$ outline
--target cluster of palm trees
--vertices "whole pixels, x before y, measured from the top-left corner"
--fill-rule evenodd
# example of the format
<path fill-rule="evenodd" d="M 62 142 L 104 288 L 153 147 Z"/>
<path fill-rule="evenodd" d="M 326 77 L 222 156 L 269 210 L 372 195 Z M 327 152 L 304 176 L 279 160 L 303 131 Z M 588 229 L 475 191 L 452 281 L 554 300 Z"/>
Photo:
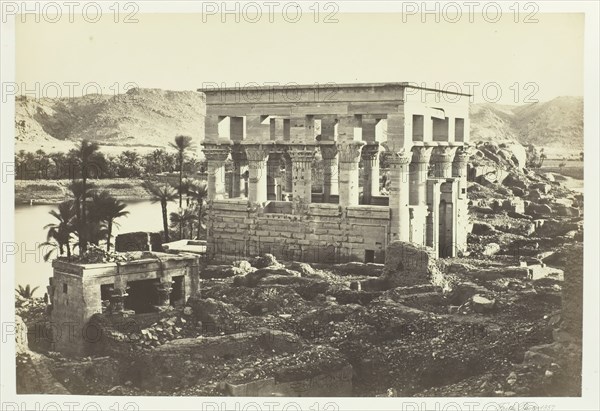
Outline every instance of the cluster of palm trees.
<path fill-rule="evenodd" d="M 49 212 L 56 220 L 46 226 L 48 240 L 40 246 L 53 247 L 43 255 L 46 262 L 56 253 L 71 259 L 76 247 L 82 256 L 90 244 L 98 246 L 105 241 L 107 252 L 110 252 L 113 227 L 117 225 L 116 220 L 129 214 L 125 209 L 126 204 L 115 198 L 107 191 L 100 191 L 88 181 L 88 173 L 99 147 L 96 143 L 83 140 L 75 151 L 81 179 L 73 179 L 68 187 L 73 197 L 60 203 L 56 209 Z M 207 194 L 206 182 L 184 178 L 183 167 L 187 152 L 193 148 L 192 138 L 187 136 L 177 136 L 171 145 L 177 152 L 179 175 L 178 184 L 174 185 L 146 180 L 144 186 L 151 195 L 153 203 L 160 203 L 162 215 L 165 243 L 170 241 L 170 228 L 179 233 L 179 238 L 200 238 L 205 225 L 206 211 L 204 205 Z M 179 211 L 167 214 L 167 204 L 179 199 Z"/>
<path fill-rule="evenodd" d="M 200 238 L 205 225 L 206 211 L 204 204 L 207 194 L 207 187 L 205 182 L 184 178 L 183 173 L 183 166 L 186 153 L 193 148 L 192 137 L 179 135 L 175 137 L 174 142 L 170 144 L 177 152 L 179 175 L 179 182 L 175 186 L 165 183 L 158 183 L 146 180 L 144 186 L 151 195 L 153 203 L 160 203 L 163 223 L 165 242 L 170 242 L 169 226 L 179 232 L 179 239 L 188 238 Z M 168 216 L 167 204 L 178 199 L 179 207 L 178 212 L 171 212 Z"/>
<path fill-rule="evenodd" d="M 48 230 L 47 241 L 40 246 L 53 246 L 43 257 L 47 262 L 56 251 L 60 257 L 65 255 L 70 260 L 76 246 L 79 250 L 80 255 L 86 252 L 89 244 L 99 246 L 102 241 L 106 241 L 106 251 L 110 251 L 113 226 L 117 225 L 115 220 L 130 213 L 125 210 L 126 204 L 115 198 L 107 191 L 98 191 L 93 184 L 88 183 L 88 171 L 90 167 L 90 161 L 99 148 L 97 144 L 83 140 L 77 150 L 78 165 L 81 172 L 81 180 L 72 180 L 69 186 L 72 198 L 62 202 L 58 205 L 57 209 L 49 212 L 57 220 L 44 227 Z"/>

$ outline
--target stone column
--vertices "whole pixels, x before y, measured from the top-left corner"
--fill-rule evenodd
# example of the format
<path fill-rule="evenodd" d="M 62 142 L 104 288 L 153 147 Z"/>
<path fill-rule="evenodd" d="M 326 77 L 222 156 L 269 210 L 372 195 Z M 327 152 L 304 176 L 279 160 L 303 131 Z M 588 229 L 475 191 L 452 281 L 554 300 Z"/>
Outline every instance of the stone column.
<path fill-rule="evenodd" d="M 458 252 L 463 252 L 467 250 L 467 232 L 466 228 L 468 224 L 468 211 L 467 182 L 467 166 L 469 155 L 466 147 L 460 147 L 457 151 L 453 161 L 452 172 L 453 177 L 458 178 L 458 192 L 456 195 L 456 209 L 456 248 Z"/>
<path fill-rule="evenodd" d="M 467 195 L 467 166 L 469 158 L 468 150 L 466 146 L 463 146 L 458 148 L 455 154 L 452 165 L 452 177 L 457 177 L 459 180 L 459 192 L 458 199 L 466 199 Z"/>
<path fill-rule="evenodd" d="M 380 147 L 378 142 L 370 142 L 362 148 L 361 156 L 363 165 L 363 204 L 370 204 L 372 196 L 376 196 L 380 194 L 379 179 L 380 174 L 379 165 L 379 161 Z"/>
<path fill-rule="evenodd" d="M 338 152 L 335 144 L 329 144 L 320 146 L 323 162 L 323 202 L 329 203 L 332 195 L 338 195 Z"/>
<path fill-rule="evenodd" d="M 203 143 L 203 151 L 207 161 L 207 182 L 208 200 L 221 199 L 225 197 L 225 163 L 230 151 L 230 144 L 221 144 Z"/>
<path fill-rule="evenodd" d="M 293 164 L 290 156 L 286 153 L 285 155 L 284 153 L 285 169 L 285 190 L 287 193 L 291 193 L 293 189 Z"/>
<path fill-rule="evenodd" d="M 232 182 L 231 189 L 230 198 L 237 198 L 243 195 L 244 189 L 244 181 L 242 177 L 242 166 L 245 161 L 246 163 L 246 154 L 242 146 L 237 144 L 232 147 L 231 155 L 233 161 L 233 165 Z"/>
<path fill-rule="evenodd" d="M 172 291 L 172 280 L 169 278 L 159 278 L 155 285 L 157 293 L 157 297 L 158 301 L 155 307 L 158 311 L 163 311 L 167 310 L 171 308 L 170 303 L 170 295 Z"/>
<path fill-rule="evenodd" d="M 253 144 L 244 146 L 248 163 L 249 175 L 248 201 L 252 203 L 262 203 L 267 201 L 267 160 L 269 153 L 268 148 L 260 144 Z"/>
<path fill-rule="evenodd" d="M 279 184 L 280 164 L 280 160 L 281 156 L 280 153 L 271 152 L 267 161 L 267 198 L 273 198 L 277 200 L 277 187 Z"/>
<path fill-rule="evenodd" d="M 433 150 L 431 157 L 431 162 L 434 168 L 434 174 L 435 178 L 452 178 L 452 164 L 457 147 L 447 146 L 436 146 Z"/>
<path fill-rule="evenodd" d="M 115 288 L 111 291 L 110 300 L 110 314 L 119 314 L 125 312 L 125 302 L 128 295 L 126 286 L 120 288 Z"/>
<path fill-rule="evenodd" d="M 359 163 L 361 155 L 361 150 L 365 143 L 362 141 L 344 141 L 337 144 L 339 156 L 339 204 L 343 206 L 351 206 L 359 204 Z"/>
<path fill-rule="evenodd" d="M 292 162 L 292 177 L 293 181 L 292 194 L 292 201 L 301 205 L 312 203 L 311 194 L 312 163 L 314 156 L 314 146 L 310 145 L 290 145 L 287 150 Z"/>
<path fill-rule="evenodd" d="M 426 245 L 434 249 L 436 253 L 436 256 L 439 256 L 439 215 L 440 191 L 441 181 L 439 180 L 432 179 L 427 181 L 427 188 L 428 192 L 427 196 L 428 200 L 428 209 L 429 213 L 427 217 Z"/>
<path fill-rule="evenodd" d="M 389 204 L 391 211 L 391 240 L 409 241 L 410 237 L 409 180 L 408 166 L 411 160 L 412 154 L 409 150 L 402 149 L 399 151 L 394 151 L 389 153 L 390 179 L 390 187 Z"/>
<path fill-rule="evenodd" d="M 423 205 L 427 203 L 427 184 L 429 164 L 433 148 L 424 146 L 413 146 L 412 151 L 412 160 L 409 167 L 410 203 L 412 205 Z"/>

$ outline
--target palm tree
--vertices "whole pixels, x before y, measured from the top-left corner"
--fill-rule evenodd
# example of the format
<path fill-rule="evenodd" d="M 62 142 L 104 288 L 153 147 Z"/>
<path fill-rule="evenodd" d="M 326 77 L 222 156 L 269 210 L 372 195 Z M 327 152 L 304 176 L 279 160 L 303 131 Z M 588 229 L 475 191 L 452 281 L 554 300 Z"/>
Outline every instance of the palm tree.
<path fill-rule="evenodd" d="M 107 247 L 107 252 L 110 251 L 113 224 L 118 226 L 115 220 L 121 217 L 126 216 L 130 213 L 123 210 L 126 208 L 126 204 L 112 196 L 108 191 L 94 192 L 91 197 L 92 201 L 90 211 L 90 217 L 93 221 L 106 223 Z"/>
<path fill-rule="evenodd" d="M 34 292 L 40 287 L 37 287 L 37 286 L 32 289 L 30 285 L 28 283 L 25 288 L 20 285 L 19 284 L 18 289 L 15 289 L 20 296 L 27 299 L 32 299 L 33 297 Z"/>
<path fill-rule="evenodd" d="M 95 185 L 86 183 L 85 187 L 82 180 L 73 180 L 68 187 L 71 192 L 73 199 L 73 204 L 75 216 L 73 223 L 73 231 L 78 236 L 79 240 L 78 244 L 81 245 L 81 232 L 85 237 L 85 227 L 83 224 L 84 219 L 82 214 L 83 208 L 83 204 L 95 189 Z"/>
<path fill-rule="evenodd" d="M 208 195 L 207 186 L 206 182 L 200 182 L 196 183 L 192 183 L 190 187 L 188 192 L 191 196 L 196 202 L 198 227 L 197 234 L 197 238 L 200 239 L 202 224 L 204 213 L 204 207 L 203 209 L 204 202 Z"/>
<path fill-rule="evenodd" d="M 197 217 L 195 213 L 191 209 L 186 208 L 180 212 L 170 212 L 170 221 L 173 226 L 178 226 L 181 234 L 183 231 L 183 227 L 188 226 L 190 237 L 192 236 L 193 230 L 193 224 Z"/>
<path fill-rule="evenodd" d="M 47 241 L 39 246 L 44 246 L 53 244 L 58 245 L 59 255 L 63 256 L 66 246 L 66 252 L 69 259 L 71 258 L 71 248 L 70 244 L 71 234 L 75 231 L 74 223 L 76 219 L 76 215 L 74 207 L 74 202 L 70 199 L 59 204 L 57 210 L 52 210 L 48 213 L 57 219 L 59 223 L 50 223 L 43 228 L 48 230 L 47 237 Z M 48 261 L 53 250 L 51 250 L 44 256 L 44 260 Z M 54 240 L 54 244 L 49 240 Z"/>
<path fill-rule="evenodd" d="M 169 231 L 167 215 L 167 203 L 173 201 L 177 198 L 177 194 L 175 190 L 170 186 L 166 184 L 160 185 L 155 184 L 150 181 L 145 181 L 142 186 L 152 195 L 151 199 L 152 203 L 160 203 L 161 207 L 163 223 L 163 227 L 165 238 L 165 242 L 169 243 Z"/>
<path fill-rule="evenodd" d="M 94 142 L 90 142 L 84 138 L 75 150 L 75 154 L 80 164 L 81 176 L 81 184 L 82 188 L 81 193 L 82 195 L 81 204 L 80 223 L 82 227 L 86 227 L 87 223 L 86 204 L 88 191 L 87 190 L 87 181 L 90 164 L 90 161 L 99 148 L 98 144 Z M 81 252 L 84 252 L 87 247 L 87 239 L 85 234 L 86 230 L 82 229 L 80 233 L 79 243 Z"/>
<path fill-rule="evenodd" d="M 177 150 L 178 154 L 179 178 L 179 205 L 180 211 L 182 208 L 182 192 L 183 168 L 183 164 L 185 156 L 186 150 L 193 148 L 192 138 L 188 136 L 180 135 L 175 137 L 174 142 L 170 143 L 171 147 Z"/>

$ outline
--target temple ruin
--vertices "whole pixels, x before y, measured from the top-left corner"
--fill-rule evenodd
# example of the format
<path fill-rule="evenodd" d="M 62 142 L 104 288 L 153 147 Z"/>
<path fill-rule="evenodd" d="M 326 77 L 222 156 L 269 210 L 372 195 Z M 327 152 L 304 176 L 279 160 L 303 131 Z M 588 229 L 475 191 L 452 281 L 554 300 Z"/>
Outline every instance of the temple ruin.
<path fill-rule="evenodd" d="M 465 146 L 469 140 L 469 95 L 412 86 L 407 83 L 358 84 L 202 89 L 206 96 L 205 138 L 201 148 L 207 160 L 209 203 L 207 255 L 210 260 L 229 260 L 270 253 L 281 259 L 323 263 L 349 261 L 384 262 L 386 245 L 398 240 L 431 247 L 439 257 L 452 257 L 466 249 L 467 227 L 467 155 Z M 315 172 L 314 162 L 319 156 L 322 161 L 322 175 Z M 229 158 L 233 161 L 233 172 L 226 173 L 225 161 Z M 387 163 L 386 172 L 380 167 L 381 163 Z"/>

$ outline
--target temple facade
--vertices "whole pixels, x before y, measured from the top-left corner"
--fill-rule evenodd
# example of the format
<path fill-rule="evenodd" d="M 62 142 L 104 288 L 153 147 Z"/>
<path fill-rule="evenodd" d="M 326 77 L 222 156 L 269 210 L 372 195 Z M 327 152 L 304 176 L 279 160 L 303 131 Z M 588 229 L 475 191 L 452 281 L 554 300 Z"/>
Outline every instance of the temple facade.
<path fill-rule="evenodd" d="M 205 138 L 201 148 L 207 161 L 209 204 L 208 213 L 207 256 L 215 260 L 229 260 L 270 253 L 281 259 L 311 262 L 343 262 L 347 261 L 384 262 L 386 245 L 397 239 L 431 247 L 441 257 L 456 256 L 466 248 L 467 228 L 467 155 L 465 146 L 469 140 L 469 95 L 415 87 L 405 83 L 377 83 L 373 84 L 317 85 L 244 88 L 203 89 L 206 99 Z M 226 173 L 226 162 L 232 160 L 232 166 Z"/>

